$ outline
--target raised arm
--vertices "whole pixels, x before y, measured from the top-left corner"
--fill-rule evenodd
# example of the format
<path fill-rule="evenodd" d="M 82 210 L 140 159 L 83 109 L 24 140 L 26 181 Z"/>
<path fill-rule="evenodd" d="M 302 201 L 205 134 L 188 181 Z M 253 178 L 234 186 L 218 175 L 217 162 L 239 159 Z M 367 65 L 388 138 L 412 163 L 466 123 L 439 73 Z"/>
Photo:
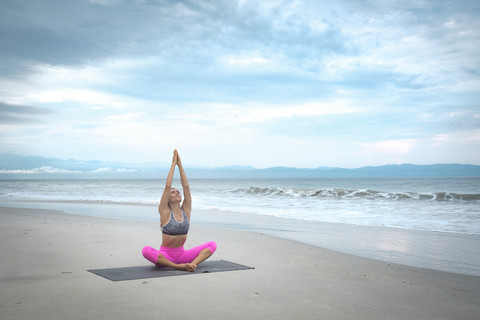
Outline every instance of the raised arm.
<path fill-rule="evenodd" d="M 178 152 L 175 150 L 173 155 L 172 164 L 166 180 L 166 183 L 164 191 L 162 195 L 160 203 L 158 209 L 160 215 L 165 214 L 169 214 L 169 212 L 168 203 L 171 189 L 175 168 L 177 164 L 178 156 Z"/>
<path fill-rule="evenodd" d="M 189 186 L 188 180 L 185 172 L 179 155 L 178 154 L 177 150 L 175 150 L 175 151 L 177 155 L 177 164 L 179 169 L 180 177 L 184 195 L 184 200 L 182 206 L 183 209 L 187 215 L 190 220 L 190 216 L 192 205 L 192 199 L 190 191 Z"/>

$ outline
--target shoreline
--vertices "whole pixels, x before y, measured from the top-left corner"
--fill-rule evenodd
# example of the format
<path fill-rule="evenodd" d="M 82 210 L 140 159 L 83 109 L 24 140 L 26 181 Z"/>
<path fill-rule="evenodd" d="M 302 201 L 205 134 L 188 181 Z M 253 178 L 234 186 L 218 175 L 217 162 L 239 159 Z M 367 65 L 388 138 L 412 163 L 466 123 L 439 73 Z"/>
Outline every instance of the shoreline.
<path fill-rule="evenodd" d="M 394 228 L 375 226 L 368 226 L 323 222 L 308 221 L 282 218 L 264 215 L 243 214 L 228 212 L 209 212 L 202 210 L 196 210 L 191 222 L 193 225 L 208 226 L 261 233 L 314 246 L 370 259 L 450 272 L 480 276 L 480 256 L 476 253 L 480 243 L 480 235 L 463 234 Z M 134 204 L 90 203 L 82 201 L 42 201 L 13 199 L 9 202 L 4 200 L 0 206 L 30 209 L 58 210 L 73 214 L 96 217 L 119 219 L 130 221 L 145 221 L 157 223 L 156 206 L 143 204 Z M 132 219 L 132 210 L 136 215 L 136 219 Z"/>
<path fill-rule="evenodd" d="M 146 245 L 159 246 L 161 237 L 157 224 L 144 221 L 115 220 L 63 213 L 58 211 L 11 208 L 2 207 L 0 211 L 2 250 L 1 268 L 0 315 L 4 319 L 72 319 L 100 317 L 105 320 L 138 318 L 145 319 L 171 318 L 224 319 L 263 319 L 267 318 L 284 319 L 300 318 L 309 319 L 432 319 L 476 319 L 480 311 L 480 277 L 419 268 L 362 258 L 264 234 L 196 225 L 192 227 L 186 247 L 215 239 L 219 247 L 211 260 L 226 260 L 256 267 L 251 270 L 115 282 L 111 282 L 86 271 L 87 269 L 144 265 L 150 264 L 141 255 L 141 248 Z M 178 308 L 178 300 L 182 301 L 182 308 Z"/>

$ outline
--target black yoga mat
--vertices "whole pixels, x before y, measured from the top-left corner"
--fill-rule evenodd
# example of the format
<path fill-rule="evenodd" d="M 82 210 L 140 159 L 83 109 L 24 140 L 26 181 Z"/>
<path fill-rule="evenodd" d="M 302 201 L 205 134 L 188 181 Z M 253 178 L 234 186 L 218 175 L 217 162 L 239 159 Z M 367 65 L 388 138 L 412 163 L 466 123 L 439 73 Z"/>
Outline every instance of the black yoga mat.
<path fill-rule="evenodd" d="M 243 265 L 223 260 L 217 261 L 206 261 L 198 265 L 198 267 L 195 272 L 188 272 L 181 270 L 176 270 L 171 268 L 151 266 L 139 266 L 116 268 L 86 270 L 88 271 L 110 280 L 113 281 L 118 281 L 139 279 L 174 276 L 198 274 L 201 273 L 207 273 L 229 271 L 240 270 L 255 269 L 252 267 Z"/>

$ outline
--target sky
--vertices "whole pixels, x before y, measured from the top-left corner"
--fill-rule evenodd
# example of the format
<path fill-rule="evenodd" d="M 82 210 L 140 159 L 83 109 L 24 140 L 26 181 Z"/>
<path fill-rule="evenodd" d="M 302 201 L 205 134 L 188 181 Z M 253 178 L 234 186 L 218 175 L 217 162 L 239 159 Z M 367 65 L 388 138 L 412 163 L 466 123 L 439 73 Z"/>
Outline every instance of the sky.
<path fill-rule="evenodd" d="M 0 152 L 67 159 L 116 161 L 130 163 L 169 162 L 174 148 L 178 149 L 184 165 L 207 166 L 249 165 L 259 168 L 282 166 L 313 168 L 324 166 L 351 168 L 389 164 L 480 163 L 480 1 L 396 0 L 361 1 L 264 1 L 56 0 L 1 0 L 0 8 Z"/>

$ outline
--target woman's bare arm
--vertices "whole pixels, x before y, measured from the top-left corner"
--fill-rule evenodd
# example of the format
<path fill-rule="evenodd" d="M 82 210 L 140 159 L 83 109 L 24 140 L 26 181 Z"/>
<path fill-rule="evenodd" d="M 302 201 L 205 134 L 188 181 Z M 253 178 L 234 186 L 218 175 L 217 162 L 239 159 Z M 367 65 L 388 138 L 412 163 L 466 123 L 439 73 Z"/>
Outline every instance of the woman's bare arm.
<path fill-rule="evenodd" d="M 162 195 L 158 210 L 160 214 L 165 213 L 169 213 L 168 203 L 174 174 L 175 168 L 177 164 L 178 154 L 175 149 L 174 155 L 172 160 L 172 164 L 166 180 L 166 183 L 164 191 Z"/>
<path fill-rule="evenodd" d="M 177 151 L 177 164 L 179 169 L 180 177 L 184 195 L 184 200 L 182 206 L 183 209 L 187 215 L 190 220 L 190 216 L 192 205 L 192 199 L 190 191 L 189 186 L 188 180 L 181 161 L 180 157 Z"/>

